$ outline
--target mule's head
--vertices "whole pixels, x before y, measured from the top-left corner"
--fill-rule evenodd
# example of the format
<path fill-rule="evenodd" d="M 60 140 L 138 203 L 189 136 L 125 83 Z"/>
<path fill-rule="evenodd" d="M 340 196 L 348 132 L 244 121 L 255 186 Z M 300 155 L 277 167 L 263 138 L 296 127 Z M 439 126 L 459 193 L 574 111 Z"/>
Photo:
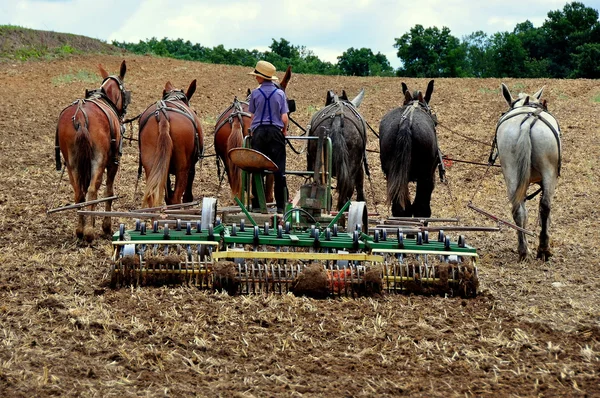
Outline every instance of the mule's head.
<path fill-rule="evenodd" d="M 196 84 L 197 82 L 195 78 L 190 84 L 186 92 L 182 90 L 174 88 L 174 87 L 170 81 L 167 82 L 163 91 L 163 97 L 162 95 L 163 100 L 172 100 L 170 101 L 180 100 L 189 106 L 189 102 L 196 90 Z"/>
<path fill-rule="evenodd" d="M 342 96 L 337 96 L 332 90 L 328 90 L 326 96 L 325 107 L 331 104 L 339 101 L 343 101 L 352 103 L 355 107 L 359 107 L 362 102 L 364 98 L 364 88 L 359 93 L 354 99 L 350 100 L 349 99 L 345 90 L 342 90 Z"/>
<path fill-rule="evenodd" d="M 101 90 L 107 99 L 112 102 L 120 117 L 126 113 L 127 108 L 131 101 L 131 92 L 125 90 L 124 83 L 123 83 L 126 72 L 126 64 L 123 59 L 120 69 L 119 75 L 109 75 L 104 68 L 100 64 L 99 67 L 100 73 L 103 79 Z"/>
<path fill-rule="evenodd" d="M 424 105 L 427 109 L 434 89 L 434 80 L 431 80 L 428 84 L 426 91 L 425 96 L 423 96 L 422 91 L 416 90 L 411 94 L 407 86 L 404 82 L 401 83 L 402 87 L 402 91 L 404 96 L 403 106 L 416 101 L 420 104 Z"/>
<path fill-rule="evenodd" d="M 508 105 L 510 109 L 526 106 L 541 107 L 547 109 L 546 105 L 547 103 L 545 100 L 543 101 L 540 100 L 542 94 L 545 86 L 538 90 L 535 94 L 531 95 L 524 93 L 519 93 L 517 98 L 513 98 L 507 86 L 503 83 L 501 84 L 502 92 L 503 96 Z"/>

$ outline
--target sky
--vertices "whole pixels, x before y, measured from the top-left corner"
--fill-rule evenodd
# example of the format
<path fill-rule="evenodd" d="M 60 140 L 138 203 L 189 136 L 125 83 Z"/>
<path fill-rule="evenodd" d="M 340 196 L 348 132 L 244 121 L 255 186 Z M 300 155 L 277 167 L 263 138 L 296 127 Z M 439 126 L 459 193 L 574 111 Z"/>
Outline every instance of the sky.
<path fill-rule="evenodd" d="M 337 63 L 337 58 L 350 48 L 360 49 L 364 47 L 385 55 L 395 69 L 401 65 L 394 46 L 396 40 L 417 24 L 427 27 L 449 28 L 452 35 L 460 39 L 479 30 L 489 34 L 513 30 L 516 24 L 529 20 L 537 28 L 546 20 L 549 11 L 561 11 L 571 1 L 553 0 L 359 0 L 201 0 L 0 0 L 0 26 L 9 24 L 34 29 L 77 34 L 107 41 L 136 42 L 153 38 L 183 39 L 210 48 L 221 45 L 228 49 L 237 48 L 264 51 L 276 40 L 286 39 L 293 46 L 303 46 L 324 61 Z M 587 7 L 600 10 L 600 0 L 579 0 Z"/>

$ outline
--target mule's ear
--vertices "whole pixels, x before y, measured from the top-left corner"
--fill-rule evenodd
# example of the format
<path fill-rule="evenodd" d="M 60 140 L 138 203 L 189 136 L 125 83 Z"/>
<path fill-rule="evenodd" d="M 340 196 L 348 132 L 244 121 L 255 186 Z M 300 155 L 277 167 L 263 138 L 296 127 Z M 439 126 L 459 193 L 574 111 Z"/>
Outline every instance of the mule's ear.
<path fill-rule="evenodd" d="M 509 107 L 510 107 L 513 101 L 513 99 L 507 86 L 503 83 L 501 83 L 502 93 L 505 100 L 508 103 Z"/>
<path fill-rule="evenodd" d="M 188 100 L 189 101 L 195 92 L 196 90 L 196 79 L 194 79 L 190 84 L 186 93 L 186 96 Z"/>
<path fill-rule="evenodd" d="M 402 94 L 404 95 L 408 90 L 408 89 L 407 85 L 403 82 L 401 83 L 402 89 Z"/>
<path fill-rule="evenodd" d="M 428 84 L 426 91 L 426 93 L 424 99 L 425 103 L 429 104 L 434 88 L 434 80 L 432 79 Z"/>
<path fill-rule="evenodd" d="M 126 63 L 124 59 L 120 67 L 120 74 L 119 76 L 121 80 L 125 80 L 124 79 L 126 72 L 127 68 L 126 67 Z"/>
<path fill-rule="evenodd" d="M 106 71 L 102 66 L 101 64 L 98 65 L 100 73 L 103 79 L 105 79 L 110 76 L 109 75 Z"/>
<path fill-rule="evenodd" d="M 539 100 L 541 98 L 544 88 L 546 87 L 544 86 L 534 94 L 533 93 L 533 97 Z"/>
<path fill-rule="evenodd" d="M 358 108 L 362 102 L 364 98 L 364 93 L 365 91 L 363 87 L 359 93 L 351 102 L 356 108 Z"/>
<path fill-rule="evenodd" d="M 403 105 L 407 105 L 408 103 L 412 101 L 412 97 L 408 89 L 404 93 L 405 99 L 403 103 Z"/>
<path fill-rule="evenodd" d="M 167 81 L 165 85 L 164 91 L 166 92 L 171 91 L 173 90 L 173 86 L 171 82 L 169 81 Z"/>
<path fill-rule="evenodd" d="M 286 70 L 285 74 L 280 83 L 281 88 L 284 92 L 285 91 L 289 82 L 291 78 L 291 69 L 292 69 L 291 65 L 289 65 Z"/>
<path fill-rule="evenodd" d="M 332 90 L 328 90 L 327 93 L 325 105 L 326 106 L 330 105 L 333 102 L 334 94 Z"/>
<path fill-rule="evenodd" d="M 346 92 L 344 91 L 346 90 L 342 90 L 342 94 L 340 98 L 340 99 L 348 101 L 349 100 Z"/>
<path fill-rule="evenodd" d="M 547 100 L 545 99 L 543 100 L 542 101 L 542 105 L 545 111 L 546 110 L 547 112 Z"/>
<path fill-rule="evenodd" d="M 247 92 L 247 97 L 250 97 L 251 93 L 251 91 L 248 87 Z"/>

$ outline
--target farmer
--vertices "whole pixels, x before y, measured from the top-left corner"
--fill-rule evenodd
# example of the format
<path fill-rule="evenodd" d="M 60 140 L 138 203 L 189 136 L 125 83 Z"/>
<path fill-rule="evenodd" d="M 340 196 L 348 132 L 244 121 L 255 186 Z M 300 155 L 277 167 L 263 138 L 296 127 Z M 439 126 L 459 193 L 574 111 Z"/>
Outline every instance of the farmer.
<path fill-rule="evenodd" d="M 248 74 L 255 77 L 260 86 L 252 91 L 249 101 L 249 111 L 252 115 L 251 128 L 252 148 L 262 153 L 271 159 L 278 167 L 278 171 L 274 173 L 274 191 L 277 209 L 277 213 L 282 214 L 285 209 L 286 194 L 287 190 L 285 172 L 286 160 L 285 141 L 288 125 L 288 107 L 286 94 L 273 81 L 278 79 L 275 75 L 276 67 L 270 63 L 262 60 L 256 64 L 254 71 Z M 253 184 L 253 207 L 258 207 L 258 201 L 255 187 Z"/>

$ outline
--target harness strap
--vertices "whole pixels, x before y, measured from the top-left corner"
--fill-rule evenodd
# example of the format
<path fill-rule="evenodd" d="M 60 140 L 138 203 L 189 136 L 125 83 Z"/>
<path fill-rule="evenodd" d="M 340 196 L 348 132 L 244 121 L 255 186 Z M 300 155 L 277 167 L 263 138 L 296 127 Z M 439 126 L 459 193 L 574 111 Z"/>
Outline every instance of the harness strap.
<path fill-rule="evenodd" d="M 553 133 L 557 142 L 558 152 L 559 157 L 558 160 L 558 177 L 561 174 L 562 154 L 559 130 L 556 130 L 548 120 L 542 116 L 542 113 L 546 113 L 551 116 L 558 125 L 557 119 L 542 106 L 544 105 L 533 104 L 529 104 L 522 108 L 528 107 L 536 109 L 533 112 L 527 109 L 523 109 L 515 108 L 511 109 L 502 115 L 496 126 L 494 140 L 492 146 L 492 148 L 488 162 L 494 163 L 494 162 L 498 156 L 497 145 L 497 133 L 501 124 L 508 120 L 521 115 L 526 115 L 521 124 L 523 124 L 530 117 L 534 117 L 535 119 L 531 125 L 531 127 L 540 119 Z M 515 110 L 518 112 L 510 113 Z"/>

